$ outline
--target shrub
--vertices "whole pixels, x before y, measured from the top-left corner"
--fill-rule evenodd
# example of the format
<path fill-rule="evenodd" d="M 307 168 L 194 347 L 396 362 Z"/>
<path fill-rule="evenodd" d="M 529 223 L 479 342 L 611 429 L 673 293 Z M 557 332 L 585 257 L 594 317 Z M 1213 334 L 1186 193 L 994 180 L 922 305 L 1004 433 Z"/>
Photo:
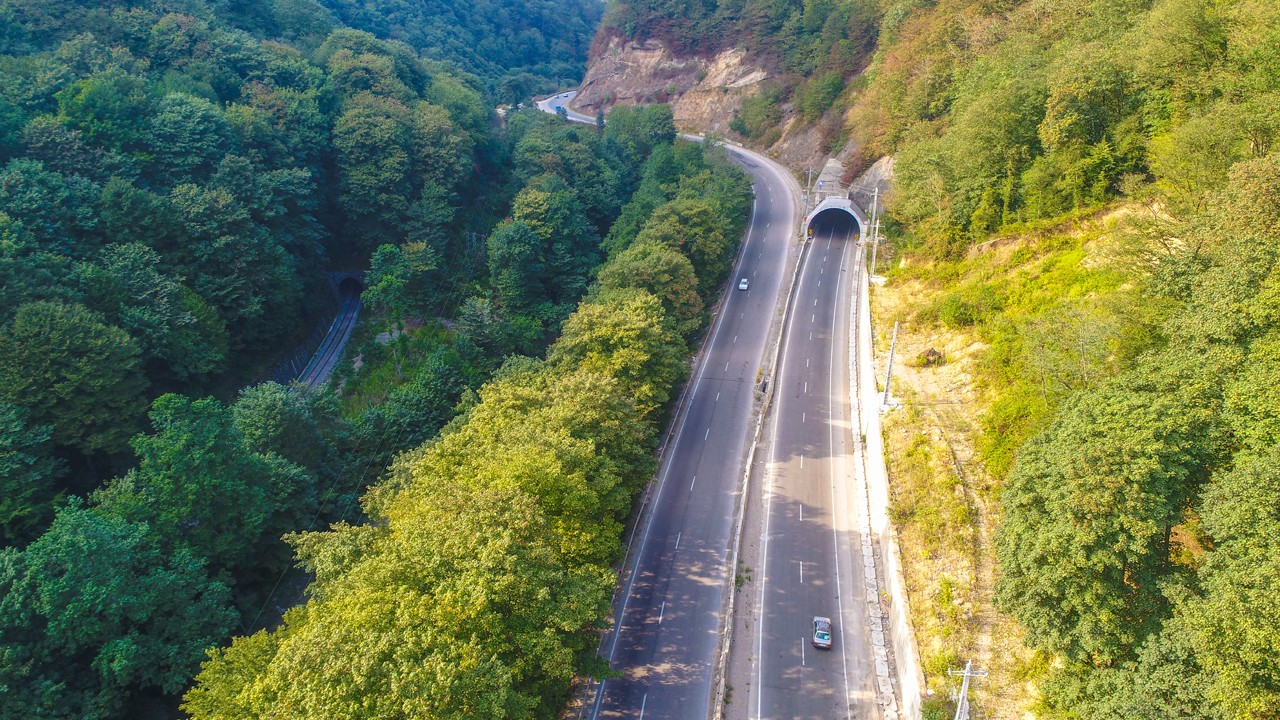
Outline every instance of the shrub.
<path fill-rule="evenodd" d="M 943 302 L 939 308 L 938 315 L 939 320 L 946 328 L 953 329 L 971 326 L 975 323 L 977 314 L 972 304 L 957 294 L 951 294 Z"/>

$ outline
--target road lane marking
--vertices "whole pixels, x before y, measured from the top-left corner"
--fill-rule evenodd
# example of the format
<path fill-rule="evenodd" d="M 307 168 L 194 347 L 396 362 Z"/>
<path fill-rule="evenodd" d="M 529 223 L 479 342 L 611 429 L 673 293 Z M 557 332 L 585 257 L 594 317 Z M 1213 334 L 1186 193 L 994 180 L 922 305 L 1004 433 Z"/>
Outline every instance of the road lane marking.
<path fill-rule="evenodd" d="M 800 506 L 799 517 L 800 515 L 800 520 L 802 523 L 803 519 L 803 506 L 804 508 L 803 502 Z"/>
<path fill-rule="evenodd" d="M 804 464 L 804 456 L 802 453 L 800 456 L 800 468 L 803 468 Z"/>
<path fill-rule="evenodd" d="M 727 361 L 725 368 L 725 372 L 727 372 L 729 368 L 729 364 Z"/>
<path fill-rule="evenodd" d="M 691 483 L 690 490 L 692 491 L 694 487 L 694 484 L 696 484 L 696 475 L 694 475 Z"/>
<path fill-rule="evenodd" d="M 807 380 L 804 384 L 804 391 L 807 395 Z"/>
<path fill-rule="evenodd" d="M 609 662 L 613 661 L 621 634 L 626 627 L 625 618 L 633 590 L 638 568 L 646 547 L 654 516 L 651 512 L 646 521 L 634 562 L 633 570 L 628 577 L 626 590 L 623 596 L 623 602 L 615 615 L 617 622 L 613 629 L 613 634 L 608 655 Z M 658 486 L 652 501 L 655 505 L 660 502 L 666 479 L 673 463 L 668 462 L 662 471 L 658 481 Z M 606 681 L 602 681 L 598 689 L 592 713 L 592 719 L 598 718 L 603 701 Z M 688 418 L 688 413 L 681 415 L 675 431 L 672 451 L 673 455 L 678 448 L 684 425 Z M 709 346 L 713 349 L 725 316 L 718 314 L 713 323 L 713 332 Z M 744 254 L 749 247 L 754 230 L 754 225 L 757 215 L 753 201 L 753 211 L 748 230 Z M 690 398 L 694 397 L 705 374 L 706 365 L 699 367 Z M 629 558 L 624 557 L 624 566 Z M 735 265 L 735 270 L 741 265 Z"/>
<path fill-rule="evenodd" d="M 704 442 L 709 436 L 709 429 L 710 429 L 709 427 L 704 435 Z"/>
<path fill-rule="evenodd" d="M 764 529 L 760 578 L 760 592 L 758 606 L 761 614 L 756 625 L 756 656 L 762 660 L 756 666 L 756 689 L 764 688 L 763 675 L 764 671 L 763 652 L 764 628 L 768 617 L 764 611 L 768 574 L 768 555 L 769 533 L 771 521 L 771 508 L 773 496 L 773 484 L 776 472 L 779 423 L 775 420 L 772 427 L 770 446 L 770 457 L 765 484 L 762 489 L 764 493 Z M 790 340 L 790 332 L 792 328 L 788 327 L 780 338 L 781 351 L 780 364 L 780 377 L 785 377 L 789 343 L 781 340 L 782 336 Z M 764 692 L 756 692 L 756 719 L 763 717 L 762 706 Z"/>
<path fill-rule="evenodd" d="M 816 306 L 817 302 L 817 298 L 815 298 L 814 301 L 813 305 Z"/>
<path fill-rule="evenodd" d="M 733 344 L 736 344 L 738 337 L 736 334 L 734 338 Z"/>
<path fill-rule="evenodd" d="M 805 666 L 805 649 L 806 639 L 802 637 L 802 643 L 801 647 L 802 653 L 802 666 Z"/>
<path fill-rule="evenodd" d="M 720 393 L 718 392 L 716 396 L 715 402 L 718 402 L 719 396 L 720 398 Z"/>
<path fill-rule="evenodd" d="M 807 369 L 810 365 L 810 360 L 808 359 L 806 359 L 806 367 Z"/>
<path fill-rule="evenodd" d="M 811 322 L 814 322 L 816 319 L 816 315 L 812 315 L 811 318 Z"/>
<path fill-rule="evenodd" d="M 806 422 L 806 416 L 807 414 L 802 412 L 802 423 Z"/>
<path fill-rule="evenodd" d="M 665 608 L 665 601 L 662 602 L 660 609 L 660 613 L 658 621 L 660 625 L 663 619 Z"/>
<path fill-rule="evenodd" d="M 675 549 L 678 549 L 682 535 L 682 532 L 679 532 L 677 538 L 676 544 L 675 545 Z"/>
<path fill-rule="evenodd" d="M 844 620 L 843 603 L 841 590 L 839 542 L 839 526 L 835 519 L 836 505 L 836 464 L 833 460 L 829 465 L 831 476 L 832 528 L 836 589 L 837 609 L 840 619 Z M 846 720 L 852 720 L 852 702 L 849 685 L 848 659 L 846 652 L 847 645 L 842 642 L 841 653 L 846 705 Z M 830 354 L 830 367 L 834 368 L 837 343 L 835 341 L 838 324 L 838 311 L 833 318 L 833 330 Z M 835 391 L 838 381 L 838 373 L 832 371 L 829 375 L 829 397 L 837 397 Z M 835 451 L 835 423 L 831 422 L 828 424 L 829 434 L 829 446 L 833 455 Z M 835 295 L 837 306 L 839 305 L 839 294 L 842 277 L 838 277 Z M 848 252 L 847 243 L 841 255 Z"/>
<path fill-rule="evenodd" d="M 642 698 L 642 706 L 640 711 L 639 720 L 643 720 L 643 716 L 645 707 L 645 704 L 647 700 L 647 693 L 645 693 Z"/>
<path fill-rule="evenodd" d="M 803 584 L 803 572 L 804 562 L 802 561 L 796 561 L 799 563 L 800 567 L 800 583 Z"/>

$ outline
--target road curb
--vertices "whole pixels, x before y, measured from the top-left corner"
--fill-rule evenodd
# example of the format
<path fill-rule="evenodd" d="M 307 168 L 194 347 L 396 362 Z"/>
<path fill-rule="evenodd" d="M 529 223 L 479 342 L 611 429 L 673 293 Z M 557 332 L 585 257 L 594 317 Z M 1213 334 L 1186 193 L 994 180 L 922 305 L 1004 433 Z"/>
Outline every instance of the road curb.
<path fill-rule="evenodd" d="M 850 400 L 858 412 L 858 424 L 864 435 L 859 445 L 861 456 L 856 483 L 861 508 L 859 527 L 864 564 L 869 560 L 874 571 L 864 578 L 868 609 L 876 608 L 875 614 L 869 614 L 877 672 L 877 690 L 881 693 L 885 717 L 920 720 L 923 678 L 909 623 L 909 606 L 895 532 L 888 518 L 888 481 L 880 423 L 879 394 L 876 390 L 876 374 L 872 338 L 874 331 L 870 310 L 869 277 L 866 272 L 864 245 L 859 290 L 853 297 L 858 306 L 849 316 L 855 331 L 850 333 Z M 881 607 L 888 605 L 888 642 L 895 660 L 890 668 Z M 901 698 L 900 711 L 892 680 L 895 675 Z M 879 538 L 879 556 L 874 551 L 874 541 Z M 865 375 L 859 372 L 860 367 L 867 369 Z M 865 333 L 855 330 L 865 326 Z"/>

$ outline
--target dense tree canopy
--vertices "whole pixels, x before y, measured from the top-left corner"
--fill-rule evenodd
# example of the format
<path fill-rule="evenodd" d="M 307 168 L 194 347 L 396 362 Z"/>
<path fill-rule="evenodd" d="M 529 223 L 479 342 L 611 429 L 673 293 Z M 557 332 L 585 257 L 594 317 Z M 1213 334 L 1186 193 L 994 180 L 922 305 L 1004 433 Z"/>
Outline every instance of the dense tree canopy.
<path fill-rule="evenodd" d="M 543 717 L 553 713 L 573 676 L 606 670 L 593 651 L 614 581 L 611 565 L 621 553 L 621 530 L 635 496 L 652 474 L 655 434 L 688 370 L 686 338 L 701 329 L 715 284 L 701 297 L 696 272 L 712 254 L 697 254 L 708 225 L 725 229 L 717 252 L 732 257 L 750 195 L 746 176 L 728 163 L 720 149 L 675 140 L 621 152 L 617 140 L 549 116 L 515 113 L 508 129 L 523 187 L 513 195 L 512 214 L 486 241 L 491 296 L 470 298 L 459 311 L 457 343 L 422 360 L 386 398 L 359 418 L 364 429 L 384 433 L 393 448 L 406 448 L 391 474 L 364 496 L 363 508 L 371 523 L 291 536 L 299 555 L 315 575 L 307 605 L 290 612 L 276 631 L 236 638 L 230 647 L 213 650 L 183 708 L 197 718 L 414 714 L 449 716 Z M 574 166 L 629 187 L 651 188 L 648 198 L 609 197 L 596 217 L 633 216 L 640 225 L 588 289 L 590 265 L 604 254 Z M 544 360 L 513 356 L 474 394 L 462 352 L 504 356 L 522 344 L 541 353 L 543 329 L 559 331 Z M 409 353 L 409 340 L 366 344 L 369 357 L 383 356 L 388 345 Z M 696 187 L 710 199 L 691 211 L 680 189 Z M 668 158 L 662 163 L 629 164 L 637 149 Z M 651 224 L 663 227 L 664 240 L 640 240 Z M 535 322 L 538 334 L 521 336 Z"/>
<path fill-rule="evenodd" d="M 1115 379 L 1083 391 L 1067 402 L 1047 429 L 1021 448 L 1003 495 L 1004 512 L 996 546 L 1001 567 L 996 601 L 1026 628 L 1028 643 L 1067 658 L 1066 666 L 1052 672 L 1041 687 L 1049 716 L 1104 719 L 1149 715 L 1200 718 L 1273 718 L 1278 690 L 1274 560 L 1278 521 L 1274 405 L 1268 402 L 1277 365 L 1273 350 L 1278 318 L 1274 297 L 1279 267 L 1274 238 L 1280 226 L 1280 158 L 1272 156 L 1233 165 L 1224 188 L 1202 212 L 1184 221 L 1166 220 L 1152 232 L 1187 239 L 1162 256 L 1146 283 L 1151 299 L 1178 303 L 1161 330 L 1168 340 Z"/>

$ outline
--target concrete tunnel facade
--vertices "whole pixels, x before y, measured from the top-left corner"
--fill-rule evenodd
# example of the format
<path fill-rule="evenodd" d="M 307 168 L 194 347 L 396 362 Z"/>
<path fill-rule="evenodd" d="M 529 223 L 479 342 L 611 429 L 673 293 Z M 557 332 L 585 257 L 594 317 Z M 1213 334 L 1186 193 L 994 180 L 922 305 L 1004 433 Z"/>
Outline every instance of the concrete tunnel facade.
<path fill-rule="evenodd" d="M 854 201 L 845 197 L 829 196 L 821 201 L 804 219 L 802 230 L 802 236 L 808 239 L 811 226 L 817 220 L 818 216 L 829 212 L 833 212 L 846 214 L 854 219 L 858 226 L 860 239 L 865 238 L 869 229 L 869 220 L 864 210 Z"/>

